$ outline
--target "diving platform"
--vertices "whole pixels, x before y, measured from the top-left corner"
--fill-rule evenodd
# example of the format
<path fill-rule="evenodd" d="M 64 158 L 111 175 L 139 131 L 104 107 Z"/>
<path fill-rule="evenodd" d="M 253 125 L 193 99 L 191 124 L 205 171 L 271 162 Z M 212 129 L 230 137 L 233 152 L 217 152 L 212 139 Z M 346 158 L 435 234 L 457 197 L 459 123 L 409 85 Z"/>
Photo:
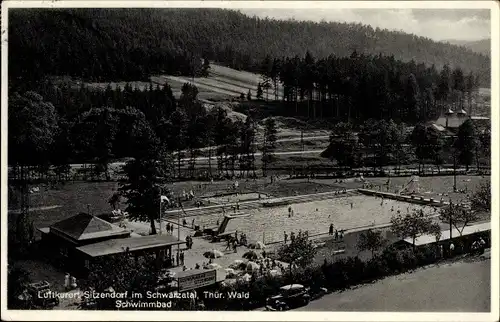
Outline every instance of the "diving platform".
<path fill-rule="evenodd" d="M 223 235 L 225 231 L 229 222 L 231 219 L 248 217 L 251 214 L 240 212 L 234 212 L 236 213 L 226 214 L 225 213 L 224 218 L 219 226 L 216 226 L 204 229 L 203 233 L 213 236 L 218 236 Z"/>

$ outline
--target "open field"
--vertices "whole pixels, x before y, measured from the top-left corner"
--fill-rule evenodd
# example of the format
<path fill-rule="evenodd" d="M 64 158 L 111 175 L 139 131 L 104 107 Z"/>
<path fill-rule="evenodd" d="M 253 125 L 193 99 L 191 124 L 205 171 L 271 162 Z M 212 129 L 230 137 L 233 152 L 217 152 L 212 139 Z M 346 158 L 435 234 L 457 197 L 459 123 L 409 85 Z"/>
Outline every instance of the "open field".
<path fill-rule="evenodd" d="M 246 96 L 249 90 L 251 90 L 253 99 L 256 97 L 258 83 L 263 81 L 260 75 L 244 71 L 240 71 L 212 63 L 210 68 L 208 77 L 195 77 L 195 78 L 183 76 L 161 75 L 155 75 L 150 77 L 151 82 L 156 86 L 156 84 L 161 86 L 166 82 L 170 85 L 175 96 L 180 98 L 182 85 L 187 82 L 192 83 L 199 89 L 199 93 L 198 97 L 203 100 L 220 101 L 239 97 L 242 92 Z M 141 90 L 150 86 L 148 82 L 136 81 L 138 82 L 129 82 L 133 88 L 137 87 Z M 89 83 L 88 85 L 93 88 L 105 89 L 109 83 Z M 118 87 L 123 88 L 127 82 L 114 82 L 110 85 L 114 88 Z M 274 90 L 269 88 L 269 99 L 274 99 Z M 283 94 L 283 88 L 279 86 L 279 92 L 280 98 Z M 266 97 L 265 90 L 263 96 Z"/>
<path fill-rule="evenodd" d="M 491 260 L 472 260 L 467 258 L 455 262 L 439 264 L 424 268 L 419 268 L 415 272 L 388 277 L 382 280 L 345 291 L 332 293 L 312 302 L 306 306 L 296 310 L 300 311 L 363 311 L 392 312 L 396 311 L 413 312 L 488 312 L 490 308 L 491 294 L 490 296 Z"/>
<path fill-rule="evenodd" d="M 41 186 L 39 192 L 30 194 L 30 208 L 32 209 L 30 219 L 34 221 L 35 227 L 44 227 L 62 219 L 70 217 L 82 212 L 86 212 L 88 204 L 91 212 L 97 215 L 105 213 L 110 213 L 112 209 L 108 202 L 113 193 L 117 191 L 119 185 L 115 182 L 69 182 L 57 189 L 47 189 Z M 324 192 L 338 189 L 339 185 L 307 182 L 304 180 L 280 181 L 270 184 L 268 178 L 255 180 L 240 180 L 238 191 L 242 193 L 249 192 L 259 192 L 277 197 L 289 196 L 314 192 Z M 170 185 L 170 189 L 176 194 L 181 194 L 183 190 L 188 192 L 192 189 L 197 197 L 210 196 L 233 191 L 232 186 L 234 181 L 217 181 L 213 183 L 191 181 L 187 182 L 177 182 Z M 8 217 L 10 228 L 15 226 L 16 211 L 10 211 Z M 11 202 L 8 207 L 13 210 L 19 209 L 16 205 Z M 118 204 L 118 208 L 124 209 L 126 205 L 122 198 L 122 202 Z M 184 204 L 186 208 L 193 206 L 192 202 Z M 40 207 L 47 207 L 43 210 L 37 209 Z"/>

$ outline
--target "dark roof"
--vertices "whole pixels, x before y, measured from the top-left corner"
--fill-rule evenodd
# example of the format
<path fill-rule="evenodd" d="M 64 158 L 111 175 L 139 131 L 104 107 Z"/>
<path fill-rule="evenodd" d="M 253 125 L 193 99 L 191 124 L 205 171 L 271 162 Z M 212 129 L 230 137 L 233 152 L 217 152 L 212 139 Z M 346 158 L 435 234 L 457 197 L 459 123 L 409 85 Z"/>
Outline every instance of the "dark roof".
<path fill-rule="evenodd" d="M 130 252 L 147 249 L 150 249 L 168 246 L 182 244 L 186 241 L 181 241 L 174 237 L 169 235 L 151 235 L 149 236 L 133 237 L 118 239 L 112 239 L 101 242 L 91 244 L 78 247 L 76 249 L 92 257 L 96 257 L 121 253 L 125 252 L 128 247 Z"/>
<path fill-rule="evenodd" d="M 111 236 L 124 235 L 131 234 L 126 230 L 121 228 L 95 216 L 85 213 L 81 213 L 77 215 L 55 223 L 50 226 L 50 231 L 54 230 L 67 236 L 74 240 L 79 241 Z"/>
<path fill-rule="evenodd" d="M 454 237 L 465 236 L 477 233 L 491 230 L 491 222 L 484 222 L 486 223 L 475 224 L 477 225 L 466 226 L 461 233 L 455 228 L 452 233 L 452 239 L 454 235 Z M 435 243 L 436 239 L 434 235 L 423 235 L 415 238 L 415 246 L 419 246 L 424 245 Z M 450 240 L 450 231 L 447 229 L 441 232 L 440 241 Z M 411 245 L 413 242 L 412 238 L 407 238 L 403 241 Z"/>

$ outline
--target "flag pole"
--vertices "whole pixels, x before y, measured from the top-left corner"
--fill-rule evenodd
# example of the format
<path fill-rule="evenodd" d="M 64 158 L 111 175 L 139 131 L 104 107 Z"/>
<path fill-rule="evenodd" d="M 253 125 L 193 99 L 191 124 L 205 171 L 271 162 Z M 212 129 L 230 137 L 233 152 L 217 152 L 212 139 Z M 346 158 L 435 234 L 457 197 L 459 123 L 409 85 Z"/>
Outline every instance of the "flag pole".
<path fill-rule="evenodd" d="M 162 190 L 160 185 L 159 189 L 160 195 L 159 212 L 159 234 L 162 235 L 162 227 L 161 223 L 162 215 Z"/>
<path fill-rule="evenodd" d="M 180 217 L 181 213 L 179 211 L 178 213 L 178 241 L 180 241 Z M 182 211 L 184 211 L 182 203 L 180 201 L 180 196 L 179 198 L 179 204 L 181 208 Z M 180 245 L 178 242 L 177 247 L 178 245 L 177 249 L 177 252 L 180 253 Z"/>

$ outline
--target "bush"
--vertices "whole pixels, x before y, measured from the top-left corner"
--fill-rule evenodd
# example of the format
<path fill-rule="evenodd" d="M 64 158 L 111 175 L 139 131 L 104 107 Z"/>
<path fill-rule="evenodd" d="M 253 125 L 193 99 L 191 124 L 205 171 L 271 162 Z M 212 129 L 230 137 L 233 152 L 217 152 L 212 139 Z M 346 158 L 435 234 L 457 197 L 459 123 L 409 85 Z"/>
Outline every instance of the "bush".
<path fill-rule="evenodd" d="M 420 266 L 428 265 L 436 262 L 437 260 L 437 255 L 436 257 L 437 248 L 436 250 L 437 245 L 433 244 L 432 245 L 428 245 L 422 248 L 419 248 L 416 252 L 417 265 Z"/>
<path fill-rule="evenodd" d="M 349 257 L 346 262 L 346 267 L 345 267 L 347 278 L 347 282 L 348 286 L 351 286 L 356 285 L 366 280 L 365 273 L 364 275 L 365 267 L 365 263 L 359 259 L 359 257 L 355 256 L 357 257 Z"/>
<path fill-rule="evenodd" d="M 382 256 L 383 264 L 387 267 L 389 275 L 390 274 L 398 274 L 402 272 L 403 270 L 402 264 L 403 262 L 403 257 L 401 252 L 392 247 L 388 247 L 383 251 Z"/>
<path fill-rule="evenodd" d="M 401 252 L 402 258 L 402 267 L 404 272 L 415 269 L 418 265 L 418 262 L 415 254 L 416 253 L 411 250 L 408 249 Z"/>
<path fill-rule="evenodd" d="M 373 258 L 372 258 L 366 263 L 365 268 L 365 276 L 367 281 L 370 281 L 377 280 L 390 274 L 390 271 L 384 260 L 381 256 L 377 256 Z"/>

